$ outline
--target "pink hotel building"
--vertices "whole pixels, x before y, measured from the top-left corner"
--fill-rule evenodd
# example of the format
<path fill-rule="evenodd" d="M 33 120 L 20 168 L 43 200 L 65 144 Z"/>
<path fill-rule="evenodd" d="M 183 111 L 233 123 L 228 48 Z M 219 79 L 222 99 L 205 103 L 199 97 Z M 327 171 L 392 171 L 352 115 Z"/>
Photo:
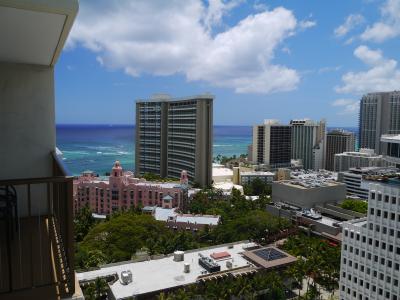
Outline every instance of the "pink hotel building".
<path fill-rule="evenodd" d="M 129 171 L 124 172 L 120 162 L 116 161 L 112 169 L 108 179 L 99 177 L 90 171 L 84 172 L 74 182 L 74 210 L 76 212 L 86 205 L 94 212 L 100 214 L 108 214 L 121 209 L 129 209 L 130 207 L 145 206 L 157 206 L 165 208 L 169 208 L 182 207 L 187 198 L 187 185 L 188 179 L 186 171 L 182 171 L 180 182 L 151 182 L 141 178 L 135 178 L 133 173 Z"/>

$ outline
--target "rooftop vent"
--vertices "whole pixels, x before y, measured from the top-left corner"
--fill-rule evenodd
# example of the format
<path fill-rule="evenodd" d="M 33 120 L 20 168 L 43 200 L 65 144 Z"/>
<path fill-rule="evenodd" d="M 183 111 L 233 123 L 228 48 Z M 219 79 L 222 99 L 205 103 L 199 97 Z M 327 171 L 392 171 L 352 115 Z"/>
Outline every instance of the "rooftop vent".
<path fill-rule="evenodd" d="M 132 282 L 132 272 L 129 270 L 125 271 L 122 271 L 121 274 L 121 278 L 120 276 L 122 284 L 127 285 Z"/>
<path fill-rule="evenodd" d="M 183 261 L 184 261 L 184 252 L 182 251 L 175 251 L 174 254 L 174 261 L 178 262 Z"/>

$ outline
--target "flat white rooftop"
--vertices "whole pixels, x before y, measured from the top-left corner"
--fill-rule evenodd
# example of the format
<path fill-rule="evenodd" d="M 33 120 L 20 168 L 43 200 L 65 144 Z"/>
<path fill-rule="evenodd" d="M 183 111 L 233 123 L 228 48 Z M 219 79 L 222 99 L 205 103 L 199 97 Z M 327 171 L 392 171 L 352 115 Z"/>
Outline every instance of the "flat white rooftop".
<path fill-rule="evenodd" d="M 98 270 L 81 273 L 76 274 L 79 281 L 93 280 L 98 277 L 108 276 L 114 274 L 118 274 L 119 279 L 122 271 L 131 270 L 133 281 L 126 285 L 122 284 L 120 279 L 110 286 L 112 293 L 116 299 L 122 299 L 133 296 L 162 290 L 183 285 L 195 283 L 198 277 L 204 274 L 205 269 L 200 266 L 198 262 L 200 252 L 204 256 L 210 258 L 211 254 L 219 252 L 228 252 L 230 257 L 219 260 L 215 260 L 221 267 L 221 271 L 229 270 L 226 265 L 227 260 L 232 262 L 233 268 L 232 269 L 249 266 L 249 261 L 245 259 L 242 255 L 246 248 L 255 246 L 254 243 L 241 242 L 234 244 L 231 249 L 227 245 L 200 249 L 184 252 L 184 261 L 175 262 L 172 255 L 164 258 L 146 261 L 128 263 L 110 266 L 105 266 Z M 190 263 L 190 273 L 184 273 L 184 263 Z"/>
<path fill-rule="evenodd" d="M 220 216 L 208 215 L 200 215 L 184 214 L 180 214 L 176 212 L 174 208 L 173 209 L 169 209 L 158 207 L 156 207 L 155 210 L 154 218 L 159 221 L 166 221 L 171 219 L 171 218 L 177 222 L 182 222 L 194 224 L 209 225 L 218 225 L 220 218 Z"/>
<path fill-rule="evenodd" d="M 243 176 L 275 176 L 275 173 L 271 172 L 263 171 L 244 171 L 246 172 L 241 172 L 240 175 Z"/>

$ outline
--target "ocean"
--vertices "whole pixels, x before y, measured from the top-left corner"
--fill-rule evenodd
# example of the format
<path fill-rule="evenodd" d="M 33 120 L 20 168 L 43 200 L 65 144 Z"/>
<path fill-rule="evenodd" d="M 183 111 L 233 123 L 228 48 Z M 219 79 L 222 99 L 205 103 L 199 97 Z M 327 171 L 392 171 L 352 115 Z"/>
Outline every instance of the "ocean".
<path fill-rule="evenodd" d="M 90 170 L 102 175 L 110 171 L 114 162 L 119 160 L 125 170 L 134 170 L 135 132 L 135 126 L 119 125 L 57 125 L 57 146 L 63 154 L 64 163 L 73 175 L 78 175 L 86 170 Z M 214 133 L 213 155 L 216 156 L 220 154 L 226 156 L 238 155 L 247 153 L 247 146 L 251 143 L 252 135 L 252 126 L 214 126 Z M 343 128 L 356 133 L 357 128 Z"/>

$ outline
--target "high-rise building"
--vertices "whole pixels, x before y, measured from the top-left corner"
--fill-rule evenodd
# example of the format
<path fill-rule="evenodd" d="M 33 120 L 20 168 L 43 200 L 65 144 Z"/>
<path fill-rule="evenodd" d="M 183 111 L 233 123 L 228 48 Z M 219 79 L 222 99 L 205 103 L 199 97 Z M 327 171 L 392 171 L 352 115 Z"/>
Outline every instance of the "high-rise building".
<path fill-rule="evenodd" d="M 253 126 L 253 135 L 252 154 L 251 156 L 254 163 L 263 164 L 272 169 L 290 166 L 291 156 L 291 127 L 287 125 L 281 125 L 277 120 L 265 120 L 263 124 Z"/>
<path fill-rule="evenodd" d="M 360 148 L 367 148 L 374 149 L 376 154 L 382 154 L 384 150 L 381 145 L 380 138 L 383 134 L 400 134 L 400 91 L 394 91 L 392 92 L 386 92 L 370 93 L 363 96 L 360 103 L 359 124 L 359 132 Z"/>
<path fill-rule="evenodd" d="M 163 177 L 180 178 L 182 170 L 186 170 L 190 183 L 197 183 L 203 186 L 211 185 L 212 175 L 213 108 L 213 95 L 206 94 L 197 96 L 174 99 L 166 95 L 157 95 L 148 100 L 138 100 L 136 104 L 136 137 L 135 160 L 136 174 L 153 173 Z"/>
<path fill-rule="evenodd" d="M 396 300 L 400 299 L 400 183 L 399 179 L 395 177 L 381 176 L 383 177 L 374 177 L 375 183 L 370 183 L 368 190 L 368 211 L 367 218 L 359 219 L 343 223 L 340 281 L 340 300 L 361 299 L 385 299 Z M 390 160 L 395 160 L 400 163 L 399 157 L 390 156 Z M 396 141 L 392 140 L 392 144 L 400 144 L 400 135 Z M 385 140 L 380 140 L 385 144 Z"/>
<path fill-rule="evenodd" d="M 290 124 L 292 127 L 292 153 L 291 158 L 298 160 L 298 159 L 302 160 L 303 168 L 306 169 L 312 169 L 317 170 L 325 168 L 325 157 L 326 123 L 324 119 L 319 122 L 315 122 L 308 119 L 302 119 L 300 120 L 291 120 Z"/>
<path fill-rule="evenodd" d="M 389 162 L 385 160 L 382 155 L 375 154 L 373 149 L 360 149 L 360 152 L 351 151 L 353 152 L 347 152 L 339 153 L 334 155 L 334 171 L 337 172 L 347 171 L 351 168 L 377 167 L 384 167 L 394 165 Z"/>
<path fill-rule="evenodd" d="M 342 130 L 334 130 L 327 133 L 326 148 L 326 169 L 333 171 L 334 169 L 334 158 L 335 154 L 352 151 L 356 150 L 355 149 L 355 137 L 354 133 L 349 132 Z"/>

